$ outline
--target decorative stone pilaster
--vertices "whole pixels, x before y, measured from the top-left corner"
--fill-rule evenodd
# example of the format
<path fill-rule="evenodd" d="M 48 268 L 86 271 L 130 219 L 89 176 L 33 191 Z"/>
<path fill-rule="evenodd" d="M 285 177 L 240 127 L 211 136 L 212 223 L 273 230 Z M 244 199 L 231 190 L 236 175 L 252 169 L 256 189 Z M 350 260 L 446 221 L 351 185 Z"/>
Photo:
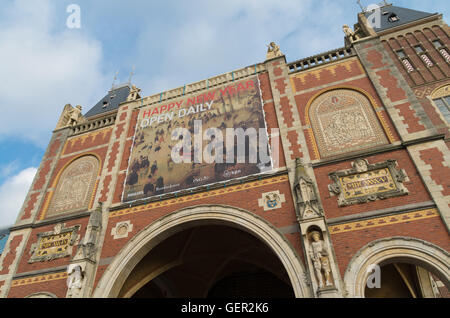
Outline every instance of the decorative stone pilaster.
<path fill-rule="evenodd" d="M 307 174 L 301 160 L 297 157 L 295 171 L 295 180 L 294 187 L 298 213 L 298 220 L 302 236 L 307 265 L 309 272 L 313 290 L 316 297 L 323 298 L 329 298 L 342 297 L 342 286 L 336 259 L 333 250 L 319 197 L 317 195 L 315 184 Z"/>
<path fill-rule="evenodd" d="M 90 297 L 94 280 L 96 268 L 96 254 L 99 249 L 100 235 L 102 227 L 102 213 L 103 205 L 100 203 L 98 208 L 91 213 L 89 221 L 85 235 L 82 241 L 78 246 L 77 253 L 68 266 L 67 271 L 68 276 L 67 283 L 68 288 L 66 298 L 83 298 Z"/>

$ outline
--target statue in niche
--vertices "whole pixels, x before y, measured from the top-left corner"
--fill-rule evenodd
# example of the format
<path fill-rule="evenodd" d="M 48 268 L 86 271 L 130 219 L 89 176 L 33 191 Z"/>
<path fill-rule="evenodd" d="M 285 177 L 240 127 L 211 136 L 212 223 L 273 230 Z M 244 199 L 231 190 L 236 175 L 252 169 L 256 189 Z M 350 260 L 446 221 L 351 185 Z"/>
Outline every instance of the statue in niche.
<path fill-rule="evenodd" d="M 331 268 L 328 256 L 328 252 L 322 239 L 319 231 L 312 231 L 310 235 L 311 240 L 310 244 L 311 248 L 309 252 L 310 256 L 315 272 L 316 277 L 318 281 L 319 288 L 328 287 L 333 285 L 331 277 Z"/>
<path fill-rule="evenodd" d="M 82 284 L 84 277 L 83 270 L 81 266 L 80 265 L 76 265 L 76 266 L 69 267 L 68 272 L 68 277 L 67 282 L 69 293 L 68 292 L 68 297 L 72 297 L 74 298 L 79 297 L 80 291 L 81 293 Z"/>
<path fill-rule="evenodd" d="M 283 54 L 280 50 L 280 48 L 275 42 L 271 42 L 268 46 L 268 52 L 267 50 L 266 60 L 268 60 L 276 57 L 283 56 Z"/>

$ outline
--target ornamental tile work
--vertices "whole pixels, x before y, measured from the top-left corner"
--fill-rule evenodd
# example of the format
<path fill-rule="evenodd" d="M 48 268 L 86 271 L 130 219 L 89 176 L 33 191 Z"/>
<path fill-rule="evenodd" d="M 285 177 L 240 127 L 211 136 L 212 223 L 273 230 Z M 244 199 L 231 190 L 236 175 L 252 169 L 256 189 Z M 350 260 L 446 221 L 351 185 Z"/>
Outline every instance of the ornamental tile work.
<path fill-rule="evenodd" d="M 375 114 L 369 99 L 362 94 L 356 91 L 348 89 L 338 89 L 321 94 L 311 105 L 309 112 L 312 127 L 317 143 L 320 154 L 322 158 L 334 156 L 344 153 L 373 147 L 388 144 L 388 141 Z"/>
<path fill-rule="evenodd" d="M 366 229 L 375 227 L 379 227 L 389 225 L 414 221 L 431 218 L 438 217 L 440 216 L 438 211 L 434 208 L 429 209 L 400 214 L 388 216 L 353 222 L 330 226 L 330 233 L 335 234 Z"/>
<path fill-rule="evenodd" d="M 59 272 L 61 273 L 56 273 L 44 275 L 37 276 L 28 278 L 20 279 L 13 280 L 12 285 L 10 286 L 15 287 L 27 285 L 39 283 L 42 283 L 55 280 L 67 279 L 67 276 L 68 278 L 67 272 Z"/>
<path fill-rule="evenodd" d="M 219 196 L 248 189 L 255 188 L 267 185 L 280 183 L 288 181 L 288 175 L 278 176 L 279 177 L 270 178 L 233 186 L 228 187 L 201 193 L 194 194 L 177 198 L 160 201 L 134 207 L 116 211 L 110 212 L 109 217 L 111 218 L 120 216 L 130 214 L 147 211 L 153 209 L 196 200 L 200 200 L 209 197 Z"/>

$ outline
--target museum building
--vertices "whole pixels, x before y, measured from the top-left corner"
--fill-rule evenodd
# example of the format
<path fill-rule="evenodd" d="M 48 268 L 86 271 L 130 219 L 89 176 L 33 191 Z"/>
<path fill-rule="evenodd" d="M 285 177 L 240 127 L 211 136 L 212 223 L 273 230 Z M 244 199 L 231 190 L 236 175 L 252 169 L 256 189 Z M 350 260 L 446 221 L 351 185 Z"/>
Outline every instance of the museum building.
<path fill-rule="evenodd" d="M 288 63 L 278 44 L 270 43 L 264 62 L 147 97 L 143 96 L 140 89 L 128 84 L 116 86 L 83 116 L 81 106 L 65 105 L 36 175 L 0 256 L 0 298 L 37 297 L 73 298 L 84 297 L 152 298 L 255 297 L 279 298 L 378 297 L 440 298 L 450 296 L 450 149 L 450 33 L 441 13 L 432 14 L 385 4 L 378 9 L 362 10 L 354 27 L 343 26 L 345 47 Z M 238 159 L 240 146 L 245 150 L 244 160 L 211 161 L 212 152 L 183 147 L 189 140 L 202 146 L 221 140 L 225 143 L 224 152 L 215 147 L 214 158 Z M 254 148 L 250 131 L 258 132 L 258 141 L 267 141 L 267 145 Z M 228 136 L 230 128 L 242 129 L 246 134 Z M 258 149 L 259 159 L 251 162 L 251 149 Z M 261 161 L 261 154 L 267 150 L 269 161 Z"/>

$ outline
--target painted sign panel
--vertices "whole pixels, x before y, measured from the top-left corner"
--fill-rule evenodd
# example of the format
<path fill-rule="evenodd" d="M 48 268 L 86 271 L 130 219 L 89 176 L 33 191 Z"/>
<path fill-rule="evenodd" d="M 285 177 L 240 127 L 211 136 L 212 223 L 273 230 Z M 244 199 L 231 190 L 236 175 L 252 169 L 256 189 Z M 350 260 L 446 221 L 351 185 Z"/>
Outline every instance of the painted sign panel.
<path fill-rule="evenodd" d="M 267 143 L 262 146 L 261 140 L 268 140 L 263 110 L 258 76 L 248 78 L 198 93 L 181 97 L 165 102 L 141 108 L 139 115 L 123 193 L 123 201 L 127 202 L 215 183 L 265 172 L 272 169 L 272 163 L 268 151 Z M 261 155 L 263 151 L 270 160 L 263 160 Z M 245 159 L 239 150 L 245 148 Z M 251 154 L 258 153 L 256 158 Z"/>
<path fill-rule="evenodd" d="M 72 235 L 72 231 L 64 233 L 42 237 L 39 243 L 35 256 L 39 257 L 54 254 L 65 253 L 69 247 Z"/>
<path fill-rule="evenodd" d="M 343 191 L 345 199 L 355 198 L 374 194 L 397 190 L 395 183 L 393 180 L 388 168 L 383 168 L 385 169 L 381 169 L 363 173 L 346 176 L 339 178 Z"/>

